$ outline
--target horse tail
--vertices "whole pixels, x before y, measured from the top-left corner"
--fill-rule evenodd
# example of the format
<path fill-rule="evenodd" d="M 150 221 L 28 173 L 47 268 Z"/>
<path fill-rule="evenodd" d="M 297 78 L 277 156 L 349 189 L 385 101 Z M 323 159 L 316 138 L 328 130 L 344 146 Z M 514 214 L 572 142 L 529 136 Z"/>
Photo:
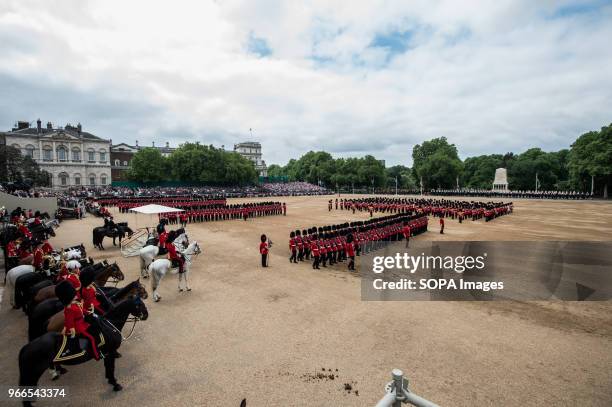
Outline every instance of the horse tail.
<path fill-rule="evenodd" d="M 92 232 L 92 241 L 94 246 L 98 245 L 97 244 L 97 235 L 95 229 Z"/>

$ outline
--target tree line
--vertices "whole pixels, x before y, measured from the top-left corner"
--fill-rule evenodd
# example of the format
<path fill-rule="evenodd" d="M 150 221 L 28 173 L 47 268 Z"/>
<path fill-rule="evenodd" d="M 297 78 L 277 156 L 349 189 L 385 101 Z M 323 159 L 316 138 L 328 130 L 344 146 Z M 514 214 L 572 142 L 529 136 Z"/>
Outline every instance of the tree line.
<path fill-rule="evenodd" d="M 607 196 L 608 187 L 612 181 L 612 125 L 583 134 L 567 149 L 547 153 L 539 148 L 532 148 L 519 154 L 512 153 L 483 155 L 460 159 L 457 147 L 444 137 L 437 138 L 415 145 L 412 152 L 413 166 L 409 168 L 401 165 L 385 168 L 381 161 L 370 155 L 360 158 L 333 158 L 330 153 L 310 151 L 298 159 L 291 159 L 286 166 L 271 165 L 267 173 L 273 177 L 287 177 L 289 181 L 305 181 L 326 186 L 332 189 L 339 187 L 355 187 L 396 188 L 414 190 L 422 188 L 426 190 L 464 188 L 491 189 L 496 168 L 507 168 L 509 188 L 513 190 L 536 190 L 536 177 L 539 190 L 573 190 L 589 192 L 592 183 L 596 194 Z"/>
<path fill-rule="evenodd" d="M 238 153 L 196 143 L 185 143 L 176 149 L 167 157 L 163 156 L 158 148 L 150 147 L 141 149 L 133 156 L 128 174 L 128 178 L 133 181 L 152 183 L 166 181 L 179 181 L 189 183 L 217 185 L 238 185 L 251 184 L 257 182 L 257 173 L 252 163 Z"/>

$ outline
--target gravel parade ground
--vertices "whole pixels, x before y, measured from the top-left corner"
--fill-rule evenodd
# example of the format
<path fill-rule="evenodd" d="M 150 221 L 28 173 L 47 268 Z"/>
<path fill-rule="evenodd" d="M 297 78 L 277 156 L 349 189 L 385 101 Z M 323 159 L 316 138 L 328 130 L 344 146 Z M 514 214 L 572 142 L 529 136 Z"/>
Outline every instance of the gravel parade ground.
<path fill-rule="evenodd" d="M 213 406 L 238 407 L 244 397 L 248 406 L 373 406 L 382 395 L 392 368 L 402 368 L 414 392 L 442 406 L 612 406 L 612 301 L 601 302 L 361 302 L 359 273 L 348 273 L 345 262 L 328 269 L 312 270 L 311 263 L 289 264 L 288 237 L 290 230 L 368 219 L 369 214 L 327 209 L 328 196 L 244 199 L 228 199 L 228 203 L 274 200 L 287 202 L 288 216 L 269 216 L 255 219 L 189 224 L 186 229 L 191 241 L 196 240 L 203 250 L 189 273 L 192 292 L 177 292 L 178 276 L 167 276 L 160 285 L 161 302 L 153 303 L 151 285 L 147 280 L 149 319 L 137 325 L 134 335 L 119 348 L 124 357 L 117 360 L 116 377 L 125 389 L 115 394 L 105 380 L 102 361 L 67 367 L 68 373 L 55 382 L 45 372 L 39 386 L 66 386 L 70 395 L 67 401 L 39 401 L 36 406 L 100 406 L 109 404 L 125 406 Z M 514 200 L 514 213 L 488 222 L 446 220 L 445 234 L 440 236 L 437 219 L 430 218 L 430 231 L 415 238 L 419 240 L 580 240 L 612 241 L 612 203 L 593 201 Z M 91 215 L 84 219 L 63 221 L 51 243 L 57 248 L 83 242 L 90 257 L 118 262 L 128 282 L 140 277 L 138 257 L 124 258 L 109 238 L 104 239 L 105 252 L 92 248 L 92 229 L 104 221 Z M 27 317 L 10 306 L 5 292 L 0 305 L 0 385 L 16 386 L 18 382 L 17 354 L 27 339 Z M 127 221 L 132 229 L 156 224 L 158 216 L 122 214 L 111 208 L 117 222 Z M 272 240 L 269 269 L 261 269 L 258 247 L 262 232 Z"/>

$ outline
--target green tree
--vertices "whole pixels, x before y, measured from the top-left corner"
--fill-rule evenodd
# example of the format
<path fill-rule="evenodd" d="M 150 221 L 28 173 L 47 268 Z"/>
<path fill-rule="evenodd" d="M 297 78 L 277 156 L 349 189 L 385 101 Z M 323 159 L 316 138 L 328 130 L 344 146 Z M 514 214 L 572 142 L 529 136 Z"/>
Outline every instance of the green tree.
<path fill-rule="evenodd" d="M 161 153 L 159 149 L 151 147 L 140 149 L 134 156 L 133 156 L 128 174 L 128 178 L 131 180 L 141 182 L 157 182 L 168 179 L 167 172 L 168 167 L 166 158 Z"/>
<path fill-rule="evenodd" d="M 0 164 L 2 168 L 0 172 L 0 181 L 5 182 L 13 182 L 22 183 L 29 186 L 37 186 L 46 187 L 50 186 L 51 175 L 46 171 L 41 170 L 37 163 L 31 157 L 22 155 L 20 150 L 11 146 L 3 146 L 0 150 Z"/>
<path fill-rule="evenodd" d="M 413 149 L 413 172 L 417 180 L 422 180 L 424 189 L 439 188 L 454 188 L 456 185 L 456 179 L 461 173 L 463 165 L 458 156 L 457 147 L 453 144 L 449 144 L 445 137 L 442 137 L 423 142 L 422 145 L 416 145 Z"/>
<path fill-rule="evenodd" d="M 609 186 L 612 182 L 612 124 L 604 127 L 599 131 L 593 131 L 583 134 L 572 144 L 571 149 L 568 155 L 568 166 L 571 183 L 575 188 L 584 191 L 590 190 L 592 180 L 595 185 L 595 192 L 600 193 L 607 199 Z"/>

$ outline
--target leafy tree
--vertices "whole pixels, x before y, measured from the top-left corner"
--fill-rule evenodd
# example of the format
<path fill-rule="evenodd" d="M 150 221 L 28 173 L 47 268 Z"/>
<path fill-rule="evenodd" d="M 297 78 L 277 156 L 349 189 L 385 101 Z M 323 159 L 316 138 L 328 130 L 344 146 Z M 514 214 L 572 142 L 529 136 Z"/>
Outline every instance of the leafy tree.
<path fill-rule="evenodd" d="M 585 191 L 590 189 L 591 180 L 593 180 L 596 186 L 596 190 L 600 192 L 606 199 L 608 196 L 608 188 L 612 181 L 612 124 L 602 128 L 599 132 L 593 131 L 583 134 L 572 144 L 571 149 L 568 155 L 568 165 L 571 184 L 576 188 Z"/>
<path fill-rule="evenodd" d="M 456 185 L 456 179 L 461 173 L 463 165 L 458 156 L 457 147 L 453 144 L 449 144 L 445 137 L 442 137 L 423 142 L 422 145 L 416 145 L 413 149 L 413 172 L 417 180 L 422 180 L 424 189 L 439 188 L 454 188 Z"/>
<path fill-rule="evenodd" d="M 141 182 L 157 182 L 168 179 L 167 172 L 168 167 L 167 160 L 161 153 L 159 149 L 151 147 L 147 147 L 140 150 L 133 156 L 128 174 L 128 179 Z"/>
<path fill-rule="evenodd" d="M 20 150 L 11 146 L 3 146 L 0 150 L 0 164 L 2 167 L 2 171 L 0 171 L 0 181 L 5 182 L 11 182 L 22 183 L 29 186 L 42 186 L 46 187 L 50 186 L 51 176 L 47 171 L 41 170 L 37 163 L 31 157 L 22 155 Z"/>

